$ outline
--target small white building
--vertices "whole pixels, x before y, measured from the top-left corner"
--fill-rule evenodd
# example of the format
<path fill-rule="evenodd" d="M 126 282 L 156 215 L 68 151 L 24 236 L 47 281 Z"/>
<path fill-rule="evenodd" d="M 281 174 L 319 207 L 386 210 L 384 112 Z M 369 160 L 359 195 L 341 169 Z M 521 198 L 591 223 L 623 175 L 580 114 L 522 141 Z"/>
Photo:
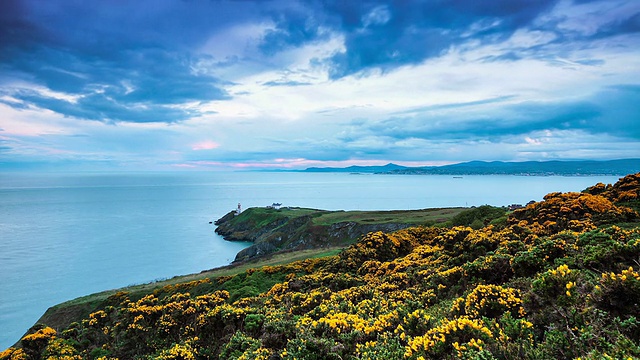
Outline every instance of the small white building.
<path fill-rule="evenodd" d="M 267 207 L 267 208 L 272 209 L 279 210 L 281 208 L 282 204 L 280 203 L 273 203 L 272 205 L 268 206 Z"/>
<path fill-rule="evenodd" d="M 240 214 L 242 211 L 241 205 L 242 204 L 238 203 L 237 208 L 235 211 L 235 216 L 241 215 Z"/>

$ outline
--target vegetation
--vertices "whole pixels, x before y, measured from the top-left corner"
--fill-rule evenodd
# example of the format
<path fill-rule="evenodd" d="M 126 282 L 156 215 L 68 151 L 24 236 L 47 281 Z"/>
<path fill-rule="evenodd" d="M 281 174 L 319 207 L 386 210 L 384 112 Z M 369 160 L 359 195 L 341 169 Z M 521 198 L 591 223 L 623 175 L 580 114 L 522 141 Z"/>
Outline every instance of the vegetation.
<path fill-rule="evenodd" d="M 458 214 L 447 223 L 452 226 L 469 226 L 474 229 L 478 229 L 491 224 L 497 226 L 502 226 L 506 223 L 507 217 L 506 218 L 507 212 L 506 208 L 500 207 L 495 207 L 487 205 L 484 205 L 479 207 L 466 210 Z"/>
<path fill-rule="evenodd" d="M 640 193 L 640 174 L 629 175 L 611 187 L 599 184 L 582 193 L 548 194 L 544 200 L 511 213 L 501 226 L 489 225 L 476 229 L 467 226 L 407 228 L 393 233 L 372 232 L 337 255 L 247 269 L 240 273 L 168 284 L 147 292 L 122 291 L 109 296 L 89 315 L 62 329 L 37 324 L 21 341 L 21 348 L 10 348 L 0 354 L 1 359 L 377 359 L 640 359 L 640 215 L 622 204 L 637 206 Z"/>
<path fill-rule="evenodd" d="M 239 252 L 235 258 L 234 263 L 257 259 L 266 255 L 286 251 L 345 246 L 353 244 L 364 234 L 377 231 L 391 232 L 412 226 L 427 225 L 442 225 L 465 210 L 461 208 L 426 209 L 405 211 L 330 211 L 302 208 L 249 208 L 236 217 L 233 212 L 216 221 L 216 232 L 228 240 L 253 242 L 253 244 Z"/>
<path fill-rule="evenodd" d="M 227 223 L 237 226 L 241 223 L 243 227 L 258 228 L 274 224 L 284 225 L 284 220 L 289 220 L 309 215 L 313 220 L 313 224 L 326 226 L 346 222 L 354 222 L 362 224 L 374 224 L 395 223 L 419 225 L 441 223 L 449 220 L 465 210 L 465 208 L 435 208 L 416 210 L 382 211 L 330 211 L 296 207 L 276 209 L 255 207 L 247 209 L 238 216 L 231 218 Z"/>

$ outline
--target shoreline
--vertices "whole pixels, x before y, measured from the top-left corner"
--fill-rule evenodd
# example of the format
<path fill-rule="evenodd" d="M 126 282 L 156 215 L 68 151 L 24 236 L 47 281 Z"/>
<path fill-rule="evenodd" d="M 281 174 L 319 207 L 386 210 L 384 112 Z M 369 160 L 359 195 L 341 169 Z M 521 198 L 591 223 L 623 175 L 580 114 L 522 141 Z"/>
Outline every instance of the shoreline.
<path fill-rule="evenodd" d="M 236 275 L 251 269 L 284 264 L 301 260 L 336 255 L 355 241 L 356 239 L 351 240 L 337 244 L 325 244 L 308 248 L 298 248 L 282 249 L 240 261 L 234 261 L 228 264 L 194 273 L 182 275 L 177 275 L 171 278 L 163 279 L 106 290 L 75 298 L 49 307 L 39 319 L 35 322 L 34 326 L 41 323 L 60 328 L 64 328 L 69 325 L 68 319 L 75 319 L 83 316 L 87 316 L 96 309 L 111 296 L 123 291 L 133 294 L 146 294 L 166 286 L 188 282 Z M 463 211 L 472 208 L 431 208 L 415 210 L 359 211 L 332 211 L 313 209 L 293 208 L 296 214 L 302 216 L 311 213 L 317 215 L 316 220 L 323 221 L 329 224 L 342 224 L 341 220 L 347 219 L 354 220 L 354 217 L 361 222 L 369 222 L 377 216 L 379 220 L 389 221 L 389 215 L 400 216 L 410 214 L 426 215 L 430 218 L 446 215 L 452 217 Z M 251 214 L 251 210 L 256 208 L 245 209 L 246 215 Z M 413 224 L 409 222 L 410 226 L 417 226 L 420 224 Z M 351 220 L 351 224 L 356 222 Z"/>

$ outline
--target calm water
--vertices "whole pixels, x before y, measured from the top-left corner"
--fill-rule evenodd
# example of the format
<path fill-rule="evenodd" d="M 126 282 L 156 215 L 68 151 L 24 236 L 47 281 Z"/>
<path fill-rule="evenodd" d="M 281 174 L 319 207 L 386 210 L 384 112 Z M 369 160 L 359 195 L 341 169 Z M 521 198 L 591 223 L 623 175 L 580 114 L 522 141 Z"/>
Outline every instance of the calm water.
<path fill-rule="evenodd" d="M 539 200 L 547 193 L 554 191 L 579 191 L 598 182 L 614 183 L 619 177 L 555 177 L 469 176 L 459 179 L 448 176 L 403 176 L 306 173 L 169 173 L 52 175 L 14 174 L 0 173 L 0 311 L 0 350 L 12 345 L 50 306 L 77 297 L 104 290 L 196 272 L 228 264 L 246 244 L 226 242 L 214 233 L 214 226 L 207 223 L 222 216 L 241 202 L 243 207 L 262 206 L 277 202 L 287 205 L 336 210 L 381 210 L 480 205 L 503 205 Z"/>

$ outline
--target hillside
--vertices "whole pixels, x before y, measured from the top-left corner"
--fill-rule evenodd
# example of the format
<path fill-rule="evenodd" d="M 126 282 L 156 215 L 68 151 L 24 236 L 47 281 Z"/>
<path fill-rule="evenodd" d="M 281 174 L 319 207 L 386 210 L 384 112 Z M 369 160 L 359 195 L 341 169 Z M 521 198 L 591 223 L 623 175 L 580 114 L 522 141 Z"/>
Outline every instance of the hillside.
<path fill-rule="evenodd" d="M 358 166 L 356 165 L 342 168 L 332 167 L 311 167 L 304 170 L 306 172 L 338 172 L 361 173 L 376 173 L 392 171 L 406 169 L 407 167 L 391 163 L 381 166 Z"/>
<path fill-rule="evenodd" d="M 350 245 L 363 235 L 375 231 L 391 232 L 413 226 L 441 223 L 445 222 L 464 211 L 464 208 L 429 209 L 405 211 L 329 211 L 294 207 L 281 209 L 263 208 L 249 208 L 237 216 L 229 213 L 214 223 L 218 226 L 215 231 L 229 241 L 246 241 L 255 243 L 237 254 L 234 263 L 258 258 L 278 252 Z"/>
<path fill-rule="evenodd" d="M 623 175 L 640 171 L 640 159 L 619 159 L 617 160 L 593 161 L 526 161 L 522 162 L 482 161 L 474 161 L 438 166 L 412 167 L 406 167 L 393 164 L 388 164 L 384 166 L 355 166 L 344 168 L 307 168 L 306 172 L 340 172 L 363 173 L 416 175 L 534 175 L 538 176 L 553 175 L 561 176 L 592 175 Z"/>
<path fill-rule="evenodd" d="M 640 195 L 640 174 L 630 175 L 611 186 L 598 184 L 580 193 L 554 193 L 509 215 L 508 220 L 476 229 L 464 226 L 444 227 L 413 227 L 391 233 L 371 232 L 337 255 L 251 269 L 234 275 L 207 277 L 142 291 L 122 291 L 109 296 L 89 315 L 65 327 L 34 326 L 21 342 L 22 348 L 11 348 L 0 353 L 0 359 L 44 358 L 91 359 L 407 359 L 640 359 L 640 268 L 640 215 L 627 205 L 637 207 Z"/>

